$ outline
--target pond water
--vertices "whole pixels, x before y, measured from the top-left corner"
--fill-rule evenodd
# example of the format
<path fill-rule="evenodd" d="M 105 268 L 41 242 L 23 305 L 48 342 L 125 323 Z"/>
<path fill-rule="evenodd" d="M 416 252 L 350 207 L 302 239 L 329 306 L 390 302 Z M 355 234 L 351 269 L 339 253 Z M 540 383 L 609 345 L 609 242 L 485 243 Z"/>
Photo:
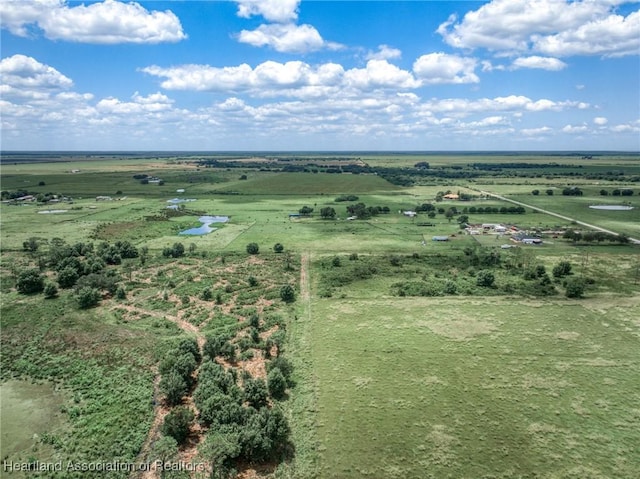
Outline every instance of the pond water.
<path fill-rule="evenodd" d="M 592 209 L 602 210 L 623 211 L 628 211 L 634 209 L 634 207 L 632 206 L 616 205 L 592 205 L 588 207 Z"/>
<path fill-rule="evenodd" d="M 2 405 L 0 412 L 1 435 L 0 446 L 0 453 L 3 458 L 19 453 L 25 456 L 32 451 L 34 447 L 42 447 L 37 438 L 44 432 L 55 430 L 63 421 L 63 415 L 60 409 L 64 401 L 64 395 L 55 389 L 53 384 L 48 383 L 40 384 L 33 384 L 26 381 L 10 380 L 0 385 L 0 398 Z"/>
<path fill-rule="evenodd" d="M 167 200 L 167 203 L 177 204 L 182 203 L 189 202 L 193 202 L 197 200 L 195 199 L 190 199 L 172 198 L 174 199 Z"/>
<path fill-rule="evenodd" d="M 180 235 L 204 235 L 216 230 L 217 228 L 209 226 L 212 224 L 219 223 L 225 223 L 230 219 L 226 216 L 200 216 L 199 221 L 203 224 L 199 227 L 189 229 L 179 232 Z"/>

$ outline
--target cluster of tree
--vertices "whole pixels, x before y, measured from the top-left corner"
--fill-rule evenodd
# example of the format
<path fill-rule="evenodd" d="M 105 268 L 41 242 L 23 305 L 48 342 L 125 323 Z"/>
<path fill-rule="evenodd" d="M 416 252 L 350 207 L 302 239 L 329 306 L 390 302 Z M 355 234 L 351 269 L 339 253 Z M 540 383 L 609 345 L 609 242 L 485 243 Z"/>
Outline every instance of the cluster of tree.
<path fill-rule="evenodd" d="M 582 168 L 582 165 L 573 165 L 559 164 L 554 162 L 552 163 L 529 163 L 525 162 L 493 163 L 482 163 L 481 162 L 468 164 L 471 168 L 481 170 L 496 171 L 500 171 L 503 169 L 514 169 L 518 170 L 523 169 L 544 169 L 561 168 L 565 169 L 574 168 Z"/>
<path fill-rule="evenodd" d="M 499 208 L 497 207 L 478 207 L 472 206 L 468 208 L 468 213 L 473 214 L 477 213 L 480 214 L 486 213 L 493 214 L 526 214 L 526 209 L 522 206 L 504 206 Z"/>
<path fill-rule="evenodd" d="M 567 187 L 563 188 L 562 193 L 563 196 L 582 196 L 583 192 L 580 188 L 575 186 L 570 186 L 572 187 Z"/>
<path fill-rule="evenodd" d="M 632 189 L 617 189 L 617 188 L 612 190 L 611 195 L 614 196 L 632 196 L 633 194 L 634 193 Z M 609 195 L 609 191 L 605 189 L 601 189 L 600 191 L 600 195 L 603 196 L 607 196 Z"/>
<path fill-rule="evenodd" d="M 358 201 L 359 197 L 357 195 L 349 194 L 347 195 L 341 195 L 337 197 L 334 201 L 337 202 L 349 202 Z"/>
<path fill-rule="evenodd" d="M 3 200 L 14 200 L 26 196 L 34 196 L 38 203 L 47 203 L 53 200 L 58 200 L 64 196 L 62 194 L 50 192 L 44 193 L 30 192 L 27 190 L 21 189 L 13 191 L 3 190 L 0 194 L 0 198 Z M 45 184 L 42 180 L 39 184 L 39 186 L 45 186 Z"/>
<path fill-rule="evenodd" d="M 27 196 L 32 195 L 36 195 L 37 193 L 22 189 L 19 189 L 14 191 L 4 190 L 0 191 L 0 198 L 3 200 L 10 200 Z"/>
<path fill-rule="evenodd" d="M 420 212 L 426 212 L 426 213 L 437 210 L 436 209 L 436 208 L 433 204 L 429 203 L 424 203 L 415 207 L 415 211 L 419 213 Z"/>
<path fill-rule="evenodd" d="M 119 284 L 120 278 L 116 271 L 107 269 L 107 265 L 120 264 L 123 258 L 133 258 L 139 255 L 138 250 L 127 241 L 119 241 L 114 244 L 105 242 L 99 243 L 97 247 L 92 243 L 79 242 L 71 245 L 59 238 L 53 238 L 49 243 L 48 253 L 39 253 L 40 241 L 35 238 L 31 238 L 23 244 L 23 248 L 33 254 L 37 254 L 40 268 L 26 268 L 16 273 L 16 288 L 20 293 L 29 294 L 44 292 L 47 299 L 57 296 L 59 287 L 65 289 L 74 288 L 73 295 L 80 308 L 87 308 L 97 305 L 102 298 L 103 292 L 123 299 L 127 294 Z M 49 269 L 55 274 L 56 283 L 46 279 L 42 272 Z"/>
<path fill-rule="evenodd" d="M 524 292 L 537 296 L 550 296 L 556 294 L 557 292 L 548 273 L 547 273 L 544 265 L 538 263 L 538 265 L 526 267 L 523 271 L 523 278 L 530 283 L 526 288 Z"/>
<path fill-rule="evenodd" d="M 620 235 L 599 231 L 589 231 L 583 232 L 570 229 L 563 234 L 563 238 L 571 240 L 575 243 L 582 242 L 587 243 L 591 243 L 595 242 L 600 243 L 604 241 L 622 244 L 628 244 L 630 240 L 626 234 L 618 234 Z"/>
<path fill-rule="evenodd" d="M 354 216 L 360 219 L 364 219 L 381 214 L 386 214 L 390 212 L 390 208 L 387 206 L 367 206 L 363 203 L 356 203 L 358 204 L 353 204 L 346 207 L 347 212 L 349 216 Z"/>
<path fill-rule="evenodd" d="M 230 361 L 234 361 L 236 357 L 236 349 L 233 343 L 231 342 L 232 334 L 225 332 L 216 332 L 216 333 L 207 334 L 205 343 L 203 347 L 203 354 L 213 361 L 219 356 Z"/>
<path fill-rule="evenodd" d="M 322 219 L 334 219 L 336 215 L 336 210 L 332 207 L 322 207 L 320 211 L 320 215 Z"/>
<path fill-rule="evenodd" d="M 494 267 L 498 266 L 503 262 L 499 251 L 493 248 L 479 247 L 470 247 L 468 246 L 463 249 L 464 259 L 469 266 L 480 267 Z"/>
<path fill-rule="evenodd" d="M 166 403 L 170 406 L 175 406 L 181 403 L 183 398 L 194 385 L 194 379 L 193 374 L 201 360 L 201 355 L 196 341 L 193 338 L 184 339 L 174 348 L 167 352 L 159 367 L 161 378 L 159 388 L 165 398 Z M 179 444 L 185 438 L 180 438 L 173 436 Z"/>
<path fill-rule="evenodd" d="M 307 207 L 306 205 L 301 208 L 300 208 L 298 212 L 302 215 L 305 216 L 310 216 L 314 210 L 315 209 L 308 206 Z"/>
<path fill-rule="evenodd" d="M 221 472 L 230 473 L 238 461 L 261 462 L 282 459 L 290 449 L 290 429 L 285 416 L 277 404 L 269 408 L 269 397 L 271 388 L 268 381 L 259 378 L 255 379 L 247 374 L 243 375 L 241 388 L 234 369 L 227 370 L 213 361 L 205 360 L 198 371 L 198 385 L 193 393 L 194 402 L 199 411 L 198 420 L 211 431 L 203 448 L 204 454 L 209 457 L 215 469 Z M 278 399 L 272 395 L 273 400 Z"/>
<path fill-rule="evenodd" d="M 572 274 L 572 266 L 570 262 L 565 261 L 561 261 L 555 265 L 552 270 L 552 273 L 555 278 L 561 278 Z"/>
<path fill-rule="evenodd" d="M 185 248 L 183 244 L 179 242 L 175 242 L 172 247 L 165 247 L 162 252 L 163 257 L 178 258 L 184 256 L 185 252 Z"/>

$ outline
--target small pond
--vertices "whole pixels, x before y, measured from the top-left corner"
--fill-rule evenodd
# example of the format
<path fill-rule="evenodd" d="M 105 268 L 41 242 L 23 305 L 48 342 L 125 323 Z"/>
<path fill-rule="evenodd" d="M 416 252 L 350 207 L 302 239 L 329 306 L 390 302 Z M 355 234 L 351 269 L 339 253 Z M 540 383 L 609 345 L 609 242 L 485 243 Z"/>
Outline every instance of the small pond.
<path fill-rule="evenodd" d="M 168 202 L 166 203 L 176 204 L 188 202 L 193 202 L 197 200 L 195 199 L 188 199 L 174 198 L 166 201 Z"/>
<path fill-rule="evenodd" d="M 633 206 L 617 205 L 592 205 L 588 208 L 600 210 L 622 211 L 627 211 L 632 210 L 635 208 Z"/>
<path fill-rule="evenodd" d="M 229 218 L 226 216 L 200 216 L 199 221 L 203 224 L 199 227 L 189 229 L 179 232 L 180 235 L 204 235 L 216 230 L 217 228 L 209 226 L 212 224 L 228 222 Z"/>

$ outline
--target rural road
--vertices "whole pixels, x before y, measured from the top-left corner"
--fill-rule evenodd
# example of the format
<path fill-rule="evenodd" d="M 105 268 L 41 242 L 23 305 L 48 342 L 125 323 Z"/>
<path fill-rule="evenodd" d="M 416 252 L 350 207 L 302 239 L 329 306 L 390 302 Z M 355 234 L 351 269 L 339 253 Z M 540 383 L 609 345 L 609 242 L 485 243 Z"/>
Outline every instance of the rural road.
<path fill-rule="evenodd" d="M 619 233 L 594 225 L 577 220 L 577 219 L 566 216 L 547 210 L 518 201 L 510 199 L 506 197 L 482 190 L 475 190 L 482 194 L 514 204 L 532 209 L 539 212 L 553 216 L 599 231 L 615 235 L 619 235 Z M 634 244 L 640 245 L 640 239 L 629 237 L 629 241 Z"/>

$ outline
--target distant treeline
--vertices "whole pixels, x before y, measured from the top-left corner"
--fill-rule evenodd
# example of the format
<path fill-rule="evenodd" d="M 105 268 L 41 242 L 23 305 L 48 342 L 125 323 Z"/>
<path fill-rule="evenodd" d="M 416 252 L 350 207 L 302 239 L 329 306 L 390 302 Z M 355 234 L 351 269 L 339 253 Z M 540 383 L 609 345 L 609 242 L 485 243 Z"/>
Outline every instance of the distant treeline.
<path fill-rule="evenodd" d="M 583 168 L 583 165 L 564 165 L 556 163 L 529 163 L 513 162 L 511 163 L 472 163 L 468 165 L 474 169 L 496 171 L 503 169 L 536 169 L 545 168 L 543 169 L 552 168 Z"/>
<path fill-rule="evenodd" d="M 215 159 L 202 159 L 197 162 L 198 166 L 206 168 L 254 168 L 260 171 L 277 172 L 297 172 L 339 174 L 343 173 L 352 174 L 367 174 L 378 175 L 393 184 L 401 186 L 410 186 L 422 183 L 431 179 L 470 179 L 489 176 L 501 177 L 546 178 L 566 176 L 612 181 L 623 179 L 630 182 L 640 182 L 640 175 L 630 176 L 625 176 L 623 171 L 618 170 L 593 173 L 585 172 L 582 165 L 564 165 L 556 163 L 519 163 L 515 162 L 499 164 L 485 163 L 471 163 L 466 166 L 456 165 L 432 167 L 426 162 L 418 162 L 412 167 L 384 167 L 350 163 L 341 165 L 329 165 L 318 163 L 314 157 L 304 164 L 285 164 L 257 162 L 244 162 L 222 161 Z M 335 157 L 330 160 L 344 160 L 349 158 Z M 573 168 L 577 171 L 565 171 Z M 325 163 L 330 158 L 324 158 Z M 512 170 L 507 172 L 502 170 Z"/>

